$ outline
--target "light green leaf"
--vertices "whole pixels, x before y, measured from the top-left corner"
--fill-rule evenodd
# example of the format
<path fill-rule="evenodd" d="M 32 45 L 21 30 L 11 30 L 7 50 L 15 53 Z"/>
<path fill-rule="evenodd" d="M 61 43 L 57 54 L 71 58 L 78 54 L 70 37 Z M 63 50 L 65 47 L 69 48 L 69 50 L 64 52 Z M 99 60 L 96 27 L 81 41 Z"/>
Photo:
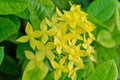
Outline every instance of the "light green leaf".
<path fill-rule="evenodd" d="M 111 60 L 107 61 L 97 67 L 95 70 L 87 80 L 117 80 L 118 73 L 116 64 L 115 64 L 114 60 Z"/>
<path fill-rule="evenodd" d="M 92 2 L 88 8 L 87 12 L 91 15 L 96 17 L 98 19 L 103 22 L 109 19 L 112 15 L 115 10 L 117 2 L 117 0 L 96 0 Z"/>
<path fill-rule="evenodd" d="M 95 46 L 95 50 L 97 54 L 97 61 L 100 62 L 100 63 L 105 61 L 108 60 L 114 59 L 115 62 L 118 66 L 118 62 L 119 58 L 118 60 L 118 55 L 115 48 L 114 47 L 112 48 L 106 48 L 97 43 L 96 42 L 94 48 Z"/>
<path fill-rule="evenodd" d="M 18 32 L 19 29 L 20 27 L 20 25 L 19 25 L 19 19 L 15 19 L 14 17 L 13 19 L 9 19 L 4 17 L 0 17 L 0 42 L 1 42 L 6 39 L 10 36 L 13 35 L 14 33 Z M 14 19 L 14 20 L 13 19 Z M 16 21 L 17 21 L 17 22 Z"/>
<path fill-rule="evenodd" d="M 4 47 L 0 47 L 0 65 L 1 65 L 4 58 Z"/>
<path fill-rule="evenodd" d="M 18 13 L 22 11 L 26 8 L 27 8 L 29 1 L 30 0 L 0 0 L 0 15 L 2 15 L 13 14 Z"/>
<path fill-rule="evenodd" d="M 99 43 L 103 46 L 107 48 L 110 48 L 115 46 L 116 44 L 114 40 L 113 41 L 112 36 L 109 31 L 105 30 L 101 30 L 98 34 L 97 39 L 98 44 Z"/>
<path fill-rule="evenodd" d="M 40 68 L 36 66 L 31 70 L 27 70 L 27 66 L 26 69 L 24 71 L 23 75 L 22 80 L 44 80 L 45 77 L 48 71 L 47 67 L 46 65 L 46 69 L 43 70 L 45 71 L 41 70 L 40 69 Z M 28 62 L 28 64 L 29 64 L 29 63 Z"/>

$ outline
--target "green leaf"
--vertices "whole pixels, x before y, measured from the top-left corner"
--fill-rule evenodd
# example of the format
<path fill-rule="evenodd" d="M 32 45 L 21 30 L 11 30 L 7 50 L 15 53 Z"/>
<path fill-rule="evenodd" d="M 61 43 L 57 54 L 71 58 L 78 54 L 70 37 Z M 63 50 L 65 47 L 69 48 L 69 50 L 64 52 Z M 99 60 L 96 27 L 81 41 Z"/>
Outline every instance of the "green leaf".
<path fill-rule="evenodd" d="M 27 66 L 26 69 L 24 71 L 23 75 L 22 80 L 44 80 L 44 78 L 46 75 L 46 74 L 48 71 L 47 66 L 46 69 L 44 71 L 40 70 L 40 68 L 36 66 L 31 70 L 27 70 Z"/>
<path fill-rule="evenodd" d="M 107 61 L 97 67 L 95 70 L 87 80 L 117 80 L 118 73 L 116 64 L 115 64 L 114 60 L 111 60 Z"/>
<path fill-rule="evenodd" d="M 39 29 L 40 21 L 42 21 L 45 17 L 49 17 L 54 7 L 54 6 L 51 1 L 52 0 L 30 0 L 30 4 L 28 8 L 30 13 L 30 20 L 32 24 L 34 29 Z"/>
<path fill-rule="evenodd" d="M 15 60 L 10 57 L 11 56 L 5 55 L 2 65 L 0 67 L 0 72 L 1 72 L 7 75 L 12 76 L 17 76 L 19 72 L 19 68 L 17 62 L 16 64 Z"/>
<path fill-rule="evenodd" d="M 118 30 L 120 31 L 120 2 L 117 1 L 116 12 L 115 11 L 116 19 L 116 25 Z"/>
<path fill-rule="evenodd" d="M 119 58 L 118 60 L 118 55 L 115 48 L 106 48 L 97 43 L 96 42 L 94 48 L 95 46 L 95 50 L 97 54 L 97 59 L 98 63 L 101 62 L 99 63 L 109 60 L 114 59 L 115 62 L 118 66 L 118 62 Z"/>
<path fill-rule="evenodd" d="M 90 1 L 91 0 L 70 0 L 72 1 L 76 4 L 82 5 L 84 7 L 88 6 L 88 5 Z"/>
<path fill-rule="evenodd" d="M 4 58 L 4 47 L 0 47 L 0 65 L 1 65 Z"/>
<path fill-rule="evenodd" d="M 18 13 L 22 11 L 26 8 L 27 8 L 29 1 L 30 0 L 0 0 L 0 15 L 2 15 L 13 14 Z"/>
<path fill-rule="evenodd" d="M 29 12 L 27 7 L 25 10 L 19 13 L 14 14 L 19 17 L 24 19 L 28 19 L 29 15 Z"/>
<path fill-rule="evenodd" d="M 97 39 L 98 44 L 99 43 L 103 46 L 107 48 L 110 48 L 115 46 L 116 44 L 114 40 L 113 41 L 112 36 L 109 31 L 105 30 L 101 30 L 98 34 Z"/>
<path fill-rule="evenodd" d="M 10 36 L 17 32 L 18 32 L 20 25 L 19 26 L 19 20 L 14 18 L 10 20 L 10 19 L 4 17 L 0 17 L 0 42 L 1 42 L 6 39 Z M 17 20 L 18 22 L 16 22 Z M 16 23 L 16 24 L 15 25 L 15 23 Z M 17 25 L 17 23 L 18 23 L 18 24 Z"/>
<path fill-rule="evenodd" d="M 69 0 L 52 0 L 53 3 L 61 10 L 69 10 L 70 7 Z"/>
<path fill-rule="evenodd" d="M 108 29 L 109 31 L 109 27 L 104 24 L 99 20 L 93 16 L 89 15 L 88 14 L 88 19 L 93 23 L 97 25 L 96 27 L 100 29 L 100 28 L 103 29 Z"/>
<path fill-rule="evenodd" d="M 16 58 L 21 59 L 26 59 L 24 51 L 27 50 L 31 50 L 32 51 L 31 47 L 30 47 L 29 43 L 22 43 L 18 45 L 16 53 L 17 53 L 16 56 Z"/>
<path fill-rule="evenodd" d="M 96 17 L 98 19 L 103 22 L 107 20 L 111 17 L 115 10 L 117 2 L 117 0 L 96 0 L 92 2 L 88 8 L 87 13 L 88 11 L 88 15 L 89 14 Z"/>

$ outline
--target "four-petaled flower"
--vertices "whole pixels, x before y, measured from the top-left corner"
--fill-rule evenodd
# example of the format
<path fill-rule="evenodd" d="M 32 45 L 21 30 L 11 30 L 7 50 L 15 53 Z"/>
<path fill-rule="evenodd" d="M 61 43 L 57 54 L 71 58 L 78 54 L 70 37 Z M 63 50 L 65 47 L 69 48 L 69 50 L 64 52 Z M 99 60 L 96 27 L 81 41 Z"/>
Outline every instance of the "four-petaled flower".
<path fill-rule="evenodd" d="M 25 42 L 29 41 L 30 43 L 31 48 L 32 46 L 32 49 L 35 49 L 36 45 L 36 41 L 38 41 L 34 38 L 39 38 L 41 35 L 39 30 L 33 31 L 33 29 L 30 23 L 28 22 L 25 30 L 26 34 L 26 36 L 22 36 L 22 37 L 16 40 L 16 41 L 21 42 Z"/>

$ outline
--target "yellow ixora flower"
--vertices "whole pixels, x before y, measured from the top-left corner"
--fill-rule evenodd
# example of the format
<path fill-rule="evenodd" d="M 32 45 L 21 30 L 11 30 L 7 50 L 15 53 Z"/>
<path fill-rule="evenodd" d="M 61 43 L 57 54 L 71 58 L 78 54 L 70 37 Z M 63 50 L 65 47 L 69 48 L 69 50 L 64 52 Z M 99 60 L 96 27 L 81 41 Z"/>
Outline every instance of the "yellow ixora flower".
<path fill-rule="evenodd" d="M 25 30 L 26 34 L 27 35 L 20 37 L 22 38 L 20 38 L 15 41 L 21 42 L 25 42 L 29 41 L 30 42 L 30 46 L 33 48 L 31 49 L 35 49 L 36 44 L 37 40 L 34 38 L 39 38 L 41 35 L 39 30 L 33 31 L 32 25 L 28 22 Z"/>
<path fill-rule="evenodd" d="M 87 57 L 88 58 L 92 61 L 95 61 L 95 59 L 93 55 L 94 52 L 95 54 L 94 47 L 91 46 L 91 44 L 95 39 L 94 34 L 93 36 L 92 32 L 95 28 L 94 24 L 87 20 L 87 13 L 84 12 L 80 10 L 80 6 L 78 5 L 71 5 L 71 7 L 69 11 L 65 11 L 65 9 L 62 13 L 58 8 L 56 8 L 56 12 L 53 16 L 51 20 L 49 20 L 46 18 L 41 22 L 40 26 L 40 30 L 33 31 L 33 29 L 29 22 L 25 28 L 26 35 L 16 40 L 20 42 L 25 42 L 29 41 L 30 45 L 33 49 L 35 53 L 35 55 L 33 52 L 29 51 L 25 51 L 26 58 L 30 60 L 30 61 L 27 66 L 28 70 L 32 69 L 36 66 L 37 66 L 42 70 L 49 66 L 47 66 L 45 65 L 43 60 L 49 60 L 50 63 L 53 71 L 54 71 L 54 80 L 59 80 L 62 75 L 63 72 L 68 74 L 68 77 L 72 79 L 72 80 L 76 80 L 77 79 L 77 75 L 76 73 L 77 71 L 85 68 L 84 60 L 83 57 Z"/>
<path fill-rule="evenodd" d="M 42 55 L 43 55 L 44 59 L 46 57 L 50 60 L 54 60 L 54 56 L 55 58 L 53 51 L 51 50 L 55 48 L 55 47 L 53 42 L 49 42 L 46 44 L 41 43 L 43 42 L 38 42 L 37 45 L 38 53 Z"/>
<path fill-rule="evenodd" d="M 31 70 L 32 69 L 36 66 L 40 68 L 40 69 L 44 71 L 44 68 L 46 71 L 46 69 L 45 65 L 43 61 L 44 59 L 44 55 L 41 55 L 38 51 L 35 55 L 32 51 L 25 51 L 25 54 L 26 58 L 30 60 L 30 61 L 27 66 L 27 70 Z"/>
<path fill-rule="evenodd" d="M 45 44 L 48 40 L 50 38 L 47 36 L 51 36 L 55 35 L 55 34 L 57 30 L 56 29 L 58 28 L 53 27 L 49 29 L 48 30 L 48 26 L 46 20 L 48 19 L 44 20 L 41 22 L 40 29 L 41 41 L 42 42 Z"/>
<path fill-rule="evenodd" d="M 61 78 L 62 72 L 68 72 L 68 67 L 65 65 L 64 64 L 67 58 L 68 57 L 63 57 L 59 62 L 58 64 L 56 61 L 52 60 L 51 63 L 53 67 L 55 70 L 54 74 L 54 78 L 55 80 L 59 80 L 60 76 Z"/>

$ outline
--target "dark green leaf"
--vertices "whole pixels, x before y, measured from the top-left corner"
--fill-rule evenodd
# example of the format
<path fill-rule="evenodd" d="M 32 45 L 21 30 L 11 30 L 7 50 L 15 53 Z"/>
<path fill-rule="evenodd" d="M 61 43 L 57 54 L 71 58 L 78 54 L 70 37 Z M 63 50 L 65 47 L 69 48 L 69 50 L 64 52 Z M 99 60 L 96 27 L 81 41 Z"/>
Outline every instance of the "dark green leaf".
<path fill-rule="evenodd" d="M 0 65 L 1 65 L 4 58 L 4 47 L 0 47 Z"/>
<path fill-rule="evenodd" d="M 19 21 L 19 20 L 14 18 L 11 20 L 7 18 L 3 17 L 0 17 L 0 24 L 1 22 L 0 27 L 0 42 L 6 39 L 10 36 L 17 32 L 18 31 L 20 26 L 17 25 L 19 25 Z M 18 24 L 14 24 L 17 23 L 18 23 Z M 18 22 L 16 22 L 17 20 Z"/>
<path fill-rule="evenodd" d="M 69 0 L 52 0 L 53 3 L 61 10 L 69 10 L 70 7 Z"/>
<path fill-rule="evenodd" d="M 115 64 L 114 60 L 111 60 L 107 61 L 97 67 L 96 69 L 87 80 L 117 80 L 118 73 L 116 64 Z"/>
<path fill-rule="evenodd" d="M 19 69 L 18 68 L 18 64 L 14 61 L 16 60 L 14 60 L 9 56 L 6 55 L 1 66 L 0 67 L 0 72 L 1 72 L 8 75 L 13 76 L 17 76 L 18 74 Z"/>
<path fill-rule="evenodd" d="M 16 58 L 21 59 L 26 59 L 24 51 L 27 50 L 32 50 L 29 45 L 29 43 L 21 43 L 23 44 L 19 44 L 17 48 L 17 53 L 16 51 L 17 55 L 16 53 Z"/>

